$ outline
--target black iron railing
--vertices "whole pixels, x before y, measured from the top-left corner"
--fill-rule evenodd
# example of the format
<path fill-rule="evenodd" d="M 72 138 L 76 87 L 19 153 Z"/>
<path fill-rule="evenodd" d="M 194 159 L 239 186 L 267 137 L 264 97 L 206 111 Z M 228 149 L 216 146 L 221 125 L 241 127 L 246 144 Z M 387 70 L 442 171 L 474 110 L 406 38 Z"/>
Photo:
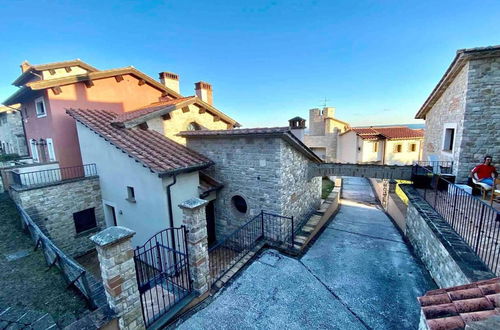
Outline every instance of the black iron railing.
<path fill-rule="evenodd" d="M 453 183 L 444 177 L 433 173 L 430 170 L 419 165 L 415 165 L 413 182 L 420 194 L 450 225 L 477 254 L 490 269 L 499 276 L 500 274 L 500 212 L 483 201 Z M 423 173 L 427 174 L 428 180 L 421 181 L 424 176 Z"/>
<path fill-rule="evenodd" d="M 192 288 L 187 247 L 187 231 L 185 226 L 170 228 L 160 231 L 151 238 L 143 245 L 134 249 L 134 258 L 137 280 L 144 320 L 147 327 L 153 324 L 172 309 L 179 302 L 190 295 Z"/>
<path fill-rule="evenodd" d="M 413 165 L 421 167 L 425 172 L 429 172 L 429 171 L 436 174 L 452 174 L 453 172 L 453 161 L 416 161 Z"/>
<path fill-rule="evenodd" d="M 293 247 L 295 227 L 293 217 L 287 217 L 262 211 L 262 212 L 226 236 L 213 246 L 209 248 L 210 262 L 210 271 L 213 284 L 223 277 L 230 269 L 242 259 L 254 248 L 260 243 L 264 241 L 278 246 Z"/>
<path fill-rule="evenodd" d="M 97 306 L 94 295 L 89 284 L 89 275 L 83 267 L 60 250 L 41 230 L 21 206 L 16 203 L 16 206 L 20 214 L 24 226 L 29 232 L 35 244 L 35 249 L 41 248 L 44 256 L 49 267 L 56 266 L 61 272 L 62 276 L 68 285 L 76 287 L 86 299 L 91 308 L 96 308 Z"/>
<path fill-rule="evenodd" d="M 95 176 L 97 175 L 96 164 L 87 164 L 81 166 L 67 167 L 44 170 L 21 173 L 19 173 L 15 170 L 11 171 L 12 184 L 18 187 L 25 188 L 50 184 L 68 180 L 78 179 L 81 178 Z"/>

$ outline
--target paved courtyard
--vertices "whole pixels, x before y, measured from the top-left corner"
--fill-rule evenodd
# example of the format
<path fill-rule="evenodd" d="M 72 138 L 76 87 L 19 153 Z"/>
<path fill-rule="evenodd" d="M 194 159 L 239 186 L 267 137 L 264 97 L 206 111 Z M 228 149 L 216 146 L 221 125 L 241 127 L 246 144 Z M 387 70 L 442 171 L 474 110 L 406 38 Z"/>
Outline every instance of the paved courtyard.
<path fill-rule="evenodd" d="M 416 261 L 389 218 L 379 208 L 367 179 L 344 177 L 342 205 L 340 211 L 305 255 L 299 260 L 288 257 L 272 250 L 266 251 L 231 284 L 215 296 L 213 301 L 178 325 L 180 329 L 413 329 L 418 327 L 420 311 L 416 297 L 436 287 L 421 264 Z"/>

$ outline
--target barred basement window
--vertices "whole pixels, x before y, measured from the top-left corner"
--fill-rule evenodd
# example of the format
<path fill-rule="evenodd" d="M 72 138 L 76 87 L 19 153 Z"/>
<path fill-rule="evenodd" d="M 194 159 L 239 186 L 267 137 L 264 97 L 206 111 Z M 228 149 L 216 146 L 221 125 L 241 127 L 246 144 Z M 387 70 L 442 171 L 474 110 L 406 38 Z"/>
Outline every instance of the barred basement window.
<path fill-rule="evenodd" d="M 80 233 L 97 227 L 94 208 L 90 208 L 85 210 L 74 213 L 73 212 L 73 216 L 76 232 L 76 233 Z"/>

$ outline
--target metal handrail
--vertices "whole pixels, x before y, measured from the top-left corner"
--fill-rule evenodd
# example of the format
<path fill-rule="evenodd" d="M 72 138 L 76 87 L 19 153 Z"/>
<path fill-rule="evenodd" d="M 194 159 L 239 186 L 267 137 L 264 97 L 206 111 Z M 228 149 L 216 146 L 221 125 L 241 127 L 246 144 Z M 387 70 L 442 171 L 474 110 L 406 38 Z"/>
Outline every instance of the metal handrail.
<path fill-rule="evenodd" d="M 69 167 L 56 168 L 43 170 L 19 173 L 15 169 L 10 171 L 13 183 L 18 186 L 23 188 L 50 184 L 59 182 L 87 177 L 97 176 L 97 171 L 96 164 L 85 164 L 85 165 Z"/>

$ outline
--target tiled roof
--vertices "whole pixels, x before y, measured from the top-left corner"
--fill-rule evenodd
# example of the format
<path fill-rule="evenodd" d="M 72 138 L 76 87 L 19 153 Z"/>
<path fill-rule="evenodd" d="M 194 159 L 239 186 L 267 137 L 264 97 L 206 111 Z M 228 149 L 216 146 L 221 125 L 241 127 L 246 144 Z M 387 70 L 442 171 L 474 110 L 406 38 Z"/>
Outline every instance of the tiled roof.
<path fill-rule="evenodd" d="M 270 128 L 253 128 L 241 129 L 219 130 L 207 130 L 185 131 L 181 131 L 178 135 L 186 137 L 189 136 L 219 136 L 242 135 L 249 135 L 285 133 L 290 131 L 289 127 L 274 127 Z"/>
<path fill-rule="evenodd" d="M 161 174 L 170 174 L 178 172 L 184 172 L 204 168 L 214 164 L 211 160 L 186 147 L 171 140 L 156 131 L 149 130 L 118 128 L 111 125 L 111 122 L 117 117 L 116 113 L 103 110 L 77 109 L 68 109 L 67 113 L 75 119 L 127 154 L 134 159 L 141 163 L 152 171 Z"/>
<path fill-rule="evenodd" d="M 153 113 L 166 107 L 180 103 L 190 99 L 194 99 L 194 96 L 190 96 L 177 99 L 173 99 L 165 101 L 152 103 L 148 105 L 139 108 L 133 111 L 127 112 L 119 115 L 115 118 L 113 122 L 117 123 L 121 123 L 139 118 L 145 115 Z"/>
<path fill-rule="evenodd" d="M 352 127 L 351 130 L 355 132 L 363 139 L 373 139 L 380 135 L 388 139 L 404 139 L 423 138 L 424 134 L 424 131 L 420 129 L 411 129 L 406 126 L 394 126 L 390 127 L 371 127 L 367 128 L 363 127 Z"/>
<path fill-rule="evenodd" d="M 309 148 L 292 133 L 289 127 L 272 127 L 270 128 L 255 128 L 239 129 L 217 130 L 206 130 L 184 131 L 178 133 L 179 136 L 195 138 L 198 137 L 226 137 L 257 136 L 266 137 L 271 136 L 283 138 L 287 142 L 293 147 L 314 162 L 322 163 L 323 161 Z"/>
<path fill-rule="evenodd" d="M 494 315 L 500 315 L 500 278 L 492 279 L 454 287 L 429 291 L 423 296 L 418 298 L 429 329 L 433 330 L 464 329 L 466 324 L 477 321 L 482 320 Z"/>

